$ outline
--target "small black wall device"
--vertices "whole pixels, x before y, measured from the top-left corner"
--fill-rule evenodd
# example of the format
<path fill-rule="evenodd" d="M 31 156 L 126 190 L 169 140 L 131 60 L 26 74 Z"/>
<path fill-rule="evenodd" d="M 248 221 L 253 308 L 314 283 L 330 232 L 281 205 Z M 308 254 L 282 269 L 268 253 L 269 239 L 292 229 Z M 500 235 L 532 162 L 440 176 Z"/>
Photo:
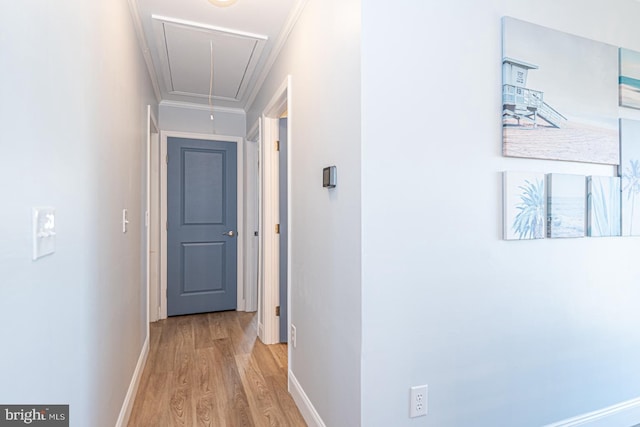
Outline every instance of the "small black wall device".
<path fill-rule="evenodd" d="M 336 166 L 331 166 L 323 169 L 323 187 L 329 188 L 333 188 L 336 187 L 337 181 L 337 171 Z"/>

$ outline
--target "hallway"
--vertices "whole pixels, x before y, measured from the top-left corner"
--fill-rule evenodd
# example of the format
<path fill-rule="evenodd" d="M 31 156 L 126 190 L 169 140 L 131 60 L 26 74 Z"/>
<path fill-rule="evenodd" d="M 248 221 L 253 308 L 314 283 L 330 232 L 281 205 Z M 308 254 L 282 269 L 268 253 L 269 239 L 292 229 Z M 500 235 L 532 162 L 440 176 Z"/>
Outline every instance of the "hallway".
<path fill-rule="evenodd" d="M 129 427 L 208 426 L 212 427 L 271 426 L 307 426 L 287 390 L 287 346 L 282 344 L 266 346 L 256 337 L 256 314 L 230 311 L 224 312 L 174 317 L 151 324 L 149 353 L 130 419 Z"/>

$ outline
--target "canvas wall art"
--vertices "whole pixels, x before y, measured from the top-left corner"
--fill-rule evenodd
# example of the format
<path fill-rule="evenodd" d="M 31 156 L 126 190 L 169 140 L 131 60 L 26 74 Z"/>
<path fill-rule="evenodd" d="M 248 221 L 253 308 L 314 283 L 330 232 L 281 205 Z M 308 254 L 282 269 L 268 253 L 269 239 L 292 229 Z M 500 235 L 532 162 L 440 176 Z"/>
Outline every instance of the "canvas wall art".
<path fill-rule="evenodd" d="M 526 172 L 503 172 L 503 202 L 504 212 L 503 219 L 505 240 L 522 240 L 541 239 L 545 237 L 545 186 L 544 181 L 545 177 L 544 173 Z"/>
<path fill-rule="evenodd" d="M 621 236 L 621 196 L 620 177 L 615 177 L 592 176 L 587 178 L 587 235 L 593 237 Z"/>
<path fill-rule="evenodd" d="M 620 48 L 619 51 L 619 105 L 621 106 L 640 109 L 640 52 L 634 51 L 628 49 Z"/>
<path fill-rule="evenodd" d="M 555 238 L 584 237 L 586 230 L 586 177 L 582 175 L 560 174 L 551 173 L 547 175 L 547 237 Z"/>
<path fill-rule="evenodd" d="M 620 139 L 621 163 L 619 167 L 619 174 L 621 178 L 622 193 L 621 197 L 622 215 L 622 236 L 636 236 L 640 235 L 640 121 L 625 119 L 620 119 Z"/>
<path fill-rule="evenodd" d="M 504 156 L 574 161 L 617 165 L 619 161 L 618 122 L 618 47 L 561 32 L 512 18 L 503 17 L 503 152 Z"/>

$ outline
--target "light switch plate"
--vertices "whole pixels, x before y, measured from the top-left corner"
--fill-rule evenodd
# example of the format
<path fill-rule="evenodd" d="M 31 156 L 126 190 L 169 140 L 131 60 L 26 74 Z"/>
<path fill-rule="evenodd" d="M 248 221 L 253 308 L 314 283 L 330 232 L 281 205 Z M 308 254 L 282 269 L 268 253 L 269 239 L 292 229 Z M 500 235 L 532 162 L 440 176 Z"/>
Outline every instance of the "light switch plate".
<path fill-rule="evenodd" d="M 128 218 L 128 211 L 127 209 L 123 209 L 122 212 L 122 233 L 127 233 L 129 221 Z"/>
<path fill-rule="evenodd" d="M 33 243 L 33 261 L 55 252 L 56 244 L 55 212 L 55 208 L 49 207 L 32 208 L 32 221 Z"/>

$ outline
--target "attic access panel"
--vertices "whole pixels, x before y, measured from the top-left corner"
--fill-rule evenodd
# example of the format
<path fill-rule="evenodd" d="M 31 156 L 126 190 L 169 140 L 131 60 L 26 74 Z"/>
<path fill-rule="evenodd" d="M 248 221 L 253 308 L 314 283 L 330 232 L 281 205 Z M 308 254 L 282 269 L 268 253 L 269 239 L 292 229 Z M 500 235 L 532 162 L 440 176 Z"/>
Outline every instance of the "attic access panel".
<path fill-rule="evenodd" d="M 212 48 L 213 52 L 213 98 L 218 99 L 239 101 L 244 93 L 258 62 L 266 37 L 217 28 L 183 24 L 164 20 L 157 20 L 161 27 L 159 33 L 161 55 L 165 64 L 165 80 L 168 92 L 172 94 L 187 95 L 207 98 L 209 95 Z"/>

